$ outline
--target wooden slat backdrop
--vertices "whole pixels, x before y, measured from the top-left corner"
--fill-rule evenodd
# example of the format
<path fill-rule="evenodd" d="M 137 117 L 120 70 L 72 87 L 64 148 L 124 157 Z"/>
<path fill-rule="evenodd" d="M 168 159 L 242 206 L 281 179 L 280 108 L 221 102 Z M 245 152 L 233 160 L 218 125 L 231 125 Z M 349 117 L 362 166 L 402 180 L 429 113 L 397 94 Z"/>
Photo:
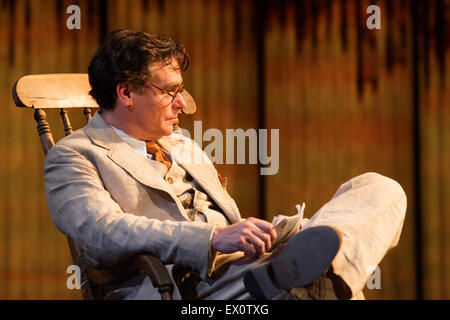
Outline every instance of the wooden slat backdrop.
<path fill-rule="evenodd" d="M 182 119 L 182 126 L 193 132 L 193 120 L 202 120 L 203 129 L 252 128 L 280 129 L 280 165 L 278 175 L 260 177 L 258 165 L 219 164 L 217 169 L 230 178 L 229 191 L 236 200 L 243 216 L 260 216 L 269 219 L 279 213 L 290 214 L 295 212 L 294 205 L 305 201 L 307 205 L 306 216 L 310 217 L 332 196 L 340 184 L 360 173 L 374 171 L 390 176 L 402 184 L 408 195 L 408 212 L 400 244 L 381 262 L 381 290 L 364 290 L 367 298 L 388 299 L 450 299 L 449 183 L 450 141 L 450 91 L 449 50 L 450 1 L 380 0 L 226 1 L 180 0 L 140 1 L 0 0 L 0 98 L 3 103 L 0 133 L 0 299 L 80 299 L 80 292 L 66 288 L 66 267 L 72 264 L 65 237 L 58 232 L 50 220 L 46 206 L 42 173 L 43 157 L 31 110 L 16 109 L 11 98 L 11 86 L 21 76 L 34 73 L 85 72 L 91 57 L 105 33 L 117 28 L 125 28 L 165 34 L 184 44 L 190 53 L 192 63 L 185 76 L 185 82 L 198 104 L 196 115 Z M 381 7 L 381 30 L 367 30 L 365 10 L 372 3 Z M 66 9 L 71 3 L 81 7 L 81 30 L 68 30 Z M 48 113 L 56 139 L 62 138 L 63 130 L 58 111 Z M 72 125 L 76 128 L 84 125 L 83 116 L 71 112 Z"/>

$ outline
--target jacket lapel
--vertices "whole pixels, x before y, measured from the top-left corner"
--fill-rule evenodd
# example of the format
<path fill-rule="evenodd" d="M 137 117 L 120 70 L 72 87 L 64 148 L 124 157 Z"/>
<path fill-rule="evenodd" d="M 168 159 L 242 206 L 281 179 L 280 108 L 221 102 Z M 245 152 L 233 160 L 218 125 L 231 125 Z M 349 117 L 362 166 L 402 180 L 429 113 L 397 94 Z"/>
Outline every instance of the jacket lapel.
<path fill-rule="evenodd" d="M 152 188 L 161 190 L 169 194 L 174 200 L 176 202 L 180 212 L 188 221 L 189 219 L 176 195 L 165 180 L 161 176 L 159 172 L 143 157 L 135 152 L 129 144 L 122 140 L 109 126 L 97 112 L 96 112 L 93 118 L 92 118 L 84 129 L 87 135 L 91 138 L 93 142 L 102 147 L 109 150 L 108 157 L 114 162 L 120 166 L 141 183 Z"/>

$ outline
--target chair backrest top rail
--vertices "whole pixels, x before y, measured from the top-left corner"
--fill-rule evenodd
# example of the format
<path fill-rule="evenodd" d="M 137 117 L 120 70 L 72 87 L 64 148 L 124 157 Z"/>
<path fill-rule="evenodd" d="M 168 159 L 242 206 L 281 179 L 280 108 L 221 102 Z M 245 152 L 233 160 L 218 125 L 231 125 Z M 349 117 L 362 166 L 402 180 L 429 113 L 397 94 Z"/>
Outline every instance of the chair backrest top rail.
<path fill-rule="evenodd" d="M 40 108 L 46 109 L 55 108 L 98 108 L 97 102 L 88 94 L 91 88 L 88 79 L 88 74 L 46 74 L 28 75 L 21 78 L 13 85 L 13 98 L 16 106 L 39 109 Z"/>

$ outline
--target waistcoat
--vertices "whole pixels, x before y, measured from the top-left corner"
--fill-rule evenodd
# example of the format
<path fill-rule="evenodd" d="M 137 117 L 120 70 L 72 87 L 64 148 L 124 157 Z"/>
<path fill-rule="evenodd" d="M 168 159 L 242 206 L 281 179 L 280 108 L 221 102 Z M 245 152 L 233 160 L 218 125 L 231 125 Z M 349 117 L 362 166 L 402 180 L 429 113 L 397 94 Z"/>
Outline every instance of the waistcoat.
<path fill-rule="evenodd" d="M 201 187 L 186 170 L 175 161 L 172 159 L 172 164 L 169 171 L 165 165 L 154 160 L 149 159 L 161 175 L 170 185 L 185 209 L 188 216 L 190 217 L 191 221 L 205 222 L 207 223 L 225 226 L 230 224 L 228 220 L 221 210 Z"/>

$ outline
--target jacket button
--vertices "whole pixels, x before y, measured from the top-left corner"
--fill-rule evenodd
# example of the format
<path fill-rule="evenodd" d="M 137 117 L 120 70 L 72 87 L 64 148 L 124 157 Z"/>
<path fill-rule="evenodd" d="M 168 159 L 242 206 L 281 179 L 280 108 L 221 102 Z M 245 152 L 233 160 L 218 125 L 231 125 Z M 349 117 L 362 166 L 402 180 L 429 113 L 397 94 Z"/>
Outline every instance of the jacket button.
<path fill-rule="evenodd" d="M 170 176 L 167 180 L 169 184 L 173 184 L 173 180 Z"/>

